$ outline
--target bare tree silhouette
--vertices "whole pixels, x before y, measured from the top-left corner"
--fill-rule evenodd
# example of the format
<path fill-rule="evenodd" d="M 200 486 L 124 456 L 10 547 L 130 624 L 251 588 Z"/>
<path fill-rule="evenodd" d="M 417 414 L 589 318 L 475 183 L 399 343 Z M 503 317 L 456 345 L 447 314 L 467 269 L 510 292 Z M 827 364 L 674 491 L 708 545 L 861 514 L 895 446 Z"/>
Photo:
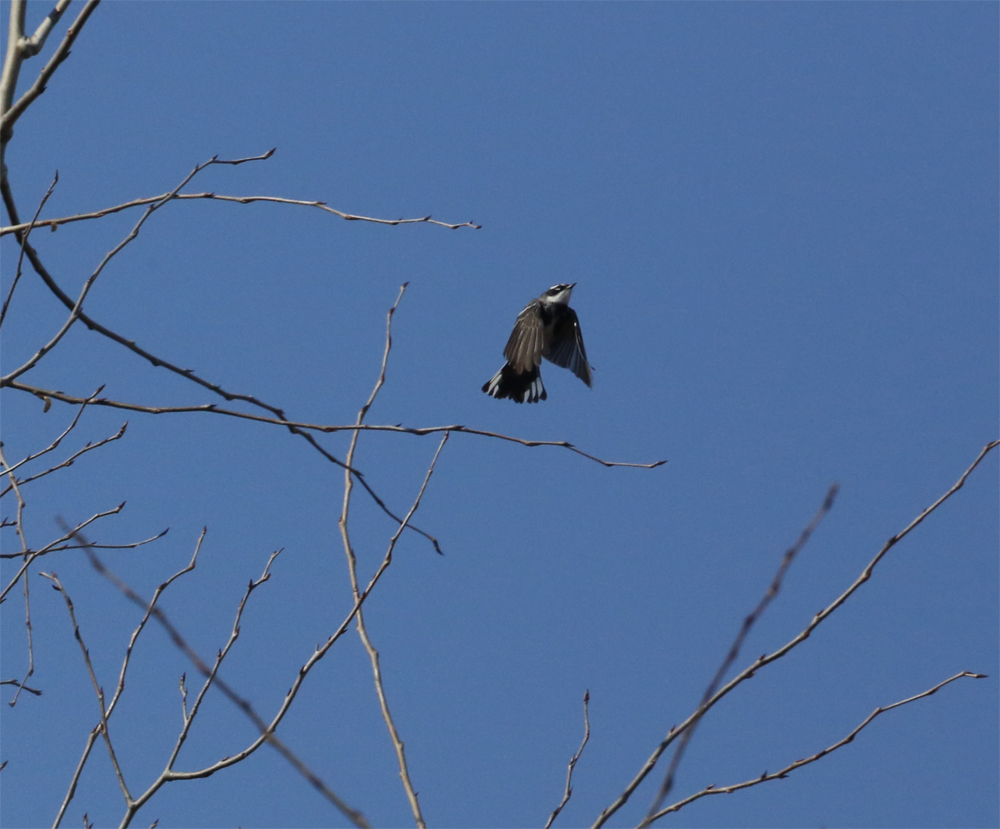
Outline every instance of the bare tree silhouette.
<path fill-rule="evenodd" d="M 436 553 L 443 553 L 432 527 L 413 522 L 452 434 L 565 451 L 607 467 L 658 468 L 666 461 L 609 460 L 564 441 L 539 440 L 461 425 L 419 426 L 367 423 L 367 416 L 385 382 L 392 346 L 392 322 L 407 287 L 404 283 L 387 315 L 385 343 L 379 375 L 354 424 L 316 423 L 291 418 L 279 402 L 262 400 L 253 390 L 235 390 L 149 349 L 86 310 L 91 289 L 120 253 L 133 244 L 161 210 L 211 200 L 236 208 L 253 203 L 318 211 L 333 218 L 396 227 L 407 224 L 427 225 L 427 233 L 445 229 L 474 233 L 480 226 L 470 221 L 450 222 L 430 218 L 382 219 L 341 211 L 319 201 L 277 196 L 240 196 L 188 190 L 204 169 L 266 163 L 275 151 L 234 159 L 214 157 L 196 165 L 167 192 L 57 218 L 41 217 L 58 183 L 58 174 L 26 222 L 22 218 L 8 173 L 7 150 L 19 119 L 43 94 L 100 2 L 87 1 L 29 87 L 17 98 L 21 70 L 42 53 L 70 3 L 61 0 L 32 35 L 25 33 L 26 0 L 13 0 L 10 11 L 10 34 L 0 87 L 0 157 L 4 162 L 0 190 L 9 221 L 0 234 L 15 237 L 20 251 L 14 271 L 4 262 L 6 293 L 0 313 L 0 327 L 18 314 L 15 292 L 29 267 L 67 313 L 62 323 L 27 360 L 0 376 L 3 393 L 36 397 L 43 410 L 69 419 L 50 441 L 21 458 L 8 458 L 0 447 L 0 460 L 5 478 L 2 527 L 17 536 L 2 552 L 5 572 L 0 601 L 10 600 L 19 588 L 23 596 L 26 668 L 21 678 L 2 680 L 14 689 L 8 706 L 22 705 L 21 691 L 32 694 L 31 703 L 45 705 L 44 689 L 31 685 L 35 669 L 31 587 L 40 575 L 57 590 L 91 682 L 99 712 L 63 794 L 53 801 L 53 826 L 66 819 L 98 741 L 102 741 L 123 800 L 122 826 L 130 825 L 143 807 L 167 784 L 206 778 L 243 762 L 267 743 L 353 826 L 368 826 L 364 804 L 337 792 L 276 733 L 312 673 L 354 624 L 369 658 L 380 710 L 395 750 L 401 780 L 417 827 L 427 826 L 382 675 L 379 652 L 366 625 L 366 603 L 393 562 L 393 551 L 405 531 L 419 534 Z M 126 543 L 101 543 L 105 522 L 122 511 L 126 504 L 112 505 L 75 524 L 61 520 L 59 533 L 43 543 L 34 540 L 46 532 L 29 520 L 30 484 L 65 471 L 116 441 L 131 439 L 127 421 L 108 436 L 81 444 L 73 442 L 88 413 L 99 407 L 142 416 L 197 417 L 209 415 L 286 431 L 344 473 L 343 500 L 338 525 L 347 562 L 350 609 L 291 675 L 272 679 L 289 687 L 277 708 L 264 713 L 225 674 L 226 660 L 240 635 L 244 612 L 259 588 L 266 588 L 281 551 L 269 554 L 258 577 L 250 580 L 235 608 L 230 634 L 212 658 L 199 653 L 186 631 L 197 620 L 170 618 L 160 605 L 165 592 L 183 590 L 186 576 L 196 569 L 206 530 L 198 536 L 189 563 L 165 577 L 150 597 L 141 594 L 99 556 L 101 550 L 135 549 L 161 541 L 168 532 L 154 527 L 146 537 Z M 983 677 L 966 669 L 902 700 L 880 706 L 839 741 L 753 780 L 705 787 L 668 804 L 679 766 L 700 722 L 722 698 L 808 640 L 812 632 L 875 576 L 881 559 L 951 498 L 999 441 L 991 441 L 944 495 L 885 543 L 859 575 L 786 644 L 756 658 L 730 677 L 751 628 L 780 592 L 785 574 L 833 504 L 838 488 L 832 486 L 815 516 L 785 554 L 759 603 L 748 613 L 719 669 L 709 681 L 699 705 L 663 738 L 618 797 L 594 820 L 595 828 L 606 824 L 656 769 L 664 753 L 674 750 L 642 826 L 649 825 L 705 796 L 733 792 L 782 778 L 846 746 L 881 714 L 930 696 L 958 679 Z M 146 629 L 160 627 L 191 667 L 177 679 L 183 718 L 153 782 L 138 787 L 121 750 L 131 739 L 117 716 L 135 653 L 156 647 Z M 146 399 L 117 399 L 103 395 L 106 386 L 69 392 L 30 383 L 30 374 L 56 350 L 66 347 L 68 333 L 78 326 L 186 382 L 211 402 L 156 404 L 156 375 L 150 375 Z M 441 436 L 406 512 L 400 515 L 356 463 L 356 449 L 362 434 Z M 74 297 L 45 263 L 45 244 L 33 244 L 38 232 L 127 212 L 139 213 L 130 231 L 95 266 Z M 84 555 L 94 571 L 140 611 L 122 652 L 113 638 L 91 633 L 76 613 L 82 605 L 99 599 L 62 580 L 48 562 Z M 206 765 L 181 769 L 180 756 L 196 719 L 207 717 L 202 704 L 213 687 L 253 725 L 254 735 L 239 751 Z M 350 530 L 352 497 L 356 486 L 393 524 L 383 559 L 367 581 L 359 572 Z M 584 696 L 584 738 L 569 763 L 563 796 L 544 826 L 551 826 L 573 794 L 573 771 L 586 749 L 592 728 L 588 691 Z M 116 681 L 108 694 L 93 656 L 95 650 L 120 653 Z M 349 449 L 341 457 L 323 443 L 324 435 L 350 433 Z"/>

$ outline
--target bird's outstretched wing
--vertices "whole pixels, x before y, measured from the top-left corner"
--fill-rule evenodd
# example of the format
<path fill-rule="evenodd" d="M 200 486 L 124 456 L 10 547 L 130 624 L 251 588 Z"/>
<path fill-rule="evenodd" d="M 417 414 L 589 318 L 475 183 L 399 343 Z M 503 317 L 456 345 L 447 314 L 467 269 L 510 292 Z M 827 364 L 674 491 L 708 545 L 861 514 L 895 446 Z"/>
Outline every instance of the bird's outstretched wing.
<path fill-rule="evenodd" d="M 551 362 L 561 367 L 569 369 L 590 388 L 592 384 L 591 368 L 587 358 L 577 314 L 567 306 L 563 315 L 558 321 L 552 337 L 552 343 L 546 356 Z"/>
<path fill-rule="evenodd" d="M 504 355 L 509 365 L 518 373 L 529 371 L 540 365 L 542 353 L 545 348 L 543 323 L 539 313 L 539 300 L 532 300 L 519 315 L 504 351 Z"/>

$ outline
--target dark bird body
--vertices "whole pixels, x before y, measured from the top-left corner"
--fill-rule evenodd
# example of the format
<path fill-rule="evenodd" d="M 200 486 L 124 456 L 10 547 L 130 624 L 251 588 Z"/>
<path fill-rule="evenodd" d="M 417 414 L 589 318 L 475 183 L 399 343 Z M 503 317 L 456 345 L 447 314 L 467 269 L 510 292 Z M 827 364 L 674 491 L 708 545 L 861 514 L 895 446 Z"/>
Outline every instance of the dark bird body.
<path fill-rule="evenodd" d="M 587 359 L 577 314 L 568 304 L 574 284 L 557 284 L 528 304 L 519 315 L 504 351 L 506 363 L 495 376 L 482 387 L 483 392 L 499 399 L 509 398 L 518 403 L 532 403 L 547 399 L 547 393 L 541 380 L 540 367 L 542 357 L 561 367 L 568 368 L 588 386 L 592 385 L 591 368 Z"/>

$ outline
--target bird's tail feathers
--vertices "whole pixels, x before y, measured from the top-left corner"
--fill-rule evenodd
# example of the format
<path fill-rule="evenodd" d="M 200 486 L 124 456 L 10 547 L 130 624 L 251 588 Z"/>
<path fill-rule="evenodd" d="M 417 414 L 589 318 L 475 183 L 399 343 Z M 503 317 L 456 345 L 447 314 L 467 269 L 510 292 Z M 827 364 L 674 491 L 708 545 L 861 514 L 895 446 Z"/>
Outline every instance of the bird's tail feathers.
<path fill-rule="evenodd" d="M 542 382 L 539 367 L 536 366 L 527 371 L 519 373 L 507 362 L 482 388 L 483 392 L 498 399 L 509 398 L 518 403 L 533 403 L 547 399 L 547 393 Z"/>

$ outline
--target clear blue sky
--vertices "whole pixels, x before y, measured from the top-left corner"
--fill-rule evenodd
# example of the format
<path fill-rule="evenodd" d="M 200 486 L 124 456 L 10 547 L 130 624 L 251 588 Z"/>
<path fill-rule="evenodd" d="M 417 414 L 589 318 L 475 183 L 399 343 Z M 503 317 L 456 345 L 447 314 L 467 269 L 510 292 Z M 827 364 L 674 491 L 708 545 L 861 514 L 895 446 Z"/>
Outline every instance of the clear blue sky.
<path fill-rule="evenodd" d="M 19 122 L 6 159 L 21 214 L 30 217 L 57 168 L 61 179 L 42 216 L 67 216 L 169 191 L 200 161 L 277 151 L 271 161 L 205 170 L 189 190 L 321 200 L 348 213 L 482 223 L 482 230 L 349 223 L 308 208 L 195 202 L 168 204 L 96 282 L 86 312 L 154 353 L 311 423 L 351 423 L 379 372 L 386 312 L 405 281 L 387 380 L 368 422 L 428 427 L 455 423 L 530 438 L 567 441 L 611 461 L 670 461 L 658 470 L 607 469 L 559 448 L 529 448 L 456 434 L 445 448 L 415 522 L 440 538 L 444 558 L 412 532 L 365 610 L 428 824 L 441 827 L 541 826 L 560 799 L 567 762 L 582 738 L 581 696 L 590 689 L 592 738 L 577 768 L 573 798 L 556 826 L 588 826 L 633 776 L 669 727 L 687 716 L 781 559 L 835 480 L 841 495 L 749 640 L 737 668 L 787 642 L 858 576 L 883 543 L 950 487 L 998 429 L 998 16 L 996 3 L 551 4 L 117 3 L 99 6 L 45 93 Z M 970 827 L 1000 823 L 997 452 L 952 500 L 888 555 L 871 580 L 802 646 L 730 695 L 701 725 L 678 779 L 677 797 L 770 772 L 838 741 L 875 709 L 920 692 L 963 669 L 987 674 L 880 717 L 848 747 L 782 781 L 696 803 L 660 825 Z M 93 540 L 118 544 L 171 529 L 157 544 L 104 555 L 144 595 L 188 561 L 201 527 L 209 527 L 198 569 L 168 591 L 162 606 L 205 656 L 224 645 L 242 589 L 279 547 L 271 581 L 253 596 L 223 675 L 270 717 L 303 662 L 351 607 L 337 525 L 344 476 L 288 431 L 204 414 L 156 416 L 89 410 L 58 458 L 131 422 L 126 437 L 27 489 L 29 542 L 37 546 L 57 535 L 56 515 L 74 523 L 127 499 L 125 512 L 94 527 Z M 98 710 L 59 595 L 32 576 L 36 696 L 3 709 L 2 825 L 50 825 Z M 412 825 L 364 653 L 352 631 L 311 675 L 279 733 L 331 787 L 378 826 Z M 341 826 L 345 821 L 270 749 L 208 780 L 169 784 L 138 814 L 136 826 Z M 557 282 L 579 282 L 573 297 L 595 373 L 593 390 L 546 362 L 547 402 L 527 407 L 485 397 L 479 387 L 498 369 L 513 319 L 527 301 Z M 143 634 L 114 732 L 132 789 L 142 790 L 162 768 L 180 723 L 179 675 L 190 667 L 158 629 Z M 78 326 L 23 381 L 85 397 L 102 383 L 107 397 L 153 406 L 223 402 Z M 104 688 L 110 689 L 138 611 L 68 552 L 44 560 L 71 591 Z M 436 446 L 436 437 L 363 435 L 355 463 L 396 511 L 408 508 Z M 46 264 L 71 294 L 138 218 L 136 211 L 32 236 Z M 24 362 L 66 318 L 30 270 L 15 294 L 3 334 L 4 372 Z M 70 423 L 72 407 L 3 390 L 3 437 L 9 461 L 45 445 Z M 254 728 L 215 693 L 177 766 L 189 770 L 242 749 Z M 117 824 L 124 809 L 104 749 L 98 745 L 65 823 Z M 363 574 L 376 568 L 394 525 L 359 495 L 351 524 Z M 22 599 L 3 604 L 3 680 L 26 671 Z M 647 785 L 611 823 L 634 826 L 654 796 Z M 65 31 L 64 20 L 44 54 L 24 66 L 22 90 Z M 17 253 L 8 236 L 1 244 L 5 294 Z M 28 5 L 32 32 L 50 5 Z M 346 435 L 321 438 L 341 458 Z"/>

